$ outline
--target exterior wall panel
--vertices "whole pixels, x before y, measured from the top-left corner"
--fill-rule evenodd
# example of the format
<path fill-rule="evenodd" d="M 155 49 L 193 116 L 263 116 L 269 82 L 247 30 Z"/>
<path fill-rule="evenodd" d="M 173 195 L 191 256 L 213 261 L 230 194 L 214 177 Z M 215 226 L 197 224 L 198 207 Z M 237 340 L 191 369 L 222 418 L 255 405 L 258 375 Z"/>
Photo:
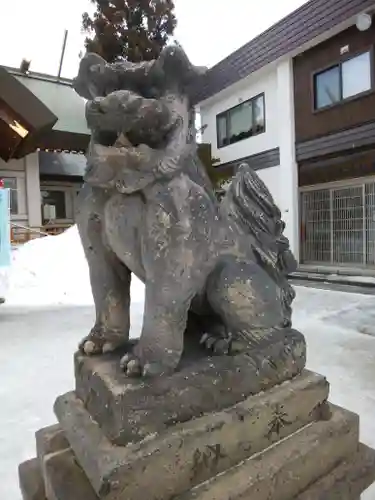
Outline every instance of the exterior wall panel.
<path fill-rule="evenodd" d="M 259 79 L 253 79 L 249 78 L 241 90 L 234 91 L 228 96 L 212 104 L 200 107 L 201 123 L 205 128 L 202 134 L 202 141 L 211 144 L 213 157 L 220 159 L 220 164 L 226 164 L 237 160 L 243 158 L 274 149 L 278 147 L 278 122 L 277 99 L 277 75 L 275 70 L 269 72 Z M 216 117 L 221 113 L 262 93 L 264 93 L 265 99 L 265 132 L 248 138 L 221 148 L 217 148 L 217 136 Z"/>
<path fill-rule="evenodd" d="M 205 100 L 274 61 L 297 49 L 359 13 L 374 5 L 374 0 L 310 0 L 286 17 L 217 64 L 205 75 L 198 79 L 192 91 L 196 103 Z"/>
<path fill-rule="evenodd" d="M 294 59 L 294 83 L 295 117 L 296 139 L 297 143 L 316 138 L 363 124 L 367 122 L 375 121 L 375 87 L 365 95 L 345 101 L 331 107 L 316 111 L 314 110 L 313 79 L 313 74 L 346 59 L 368 50 L 371 51 L 373 81 L 375 74 L 375 63 L 373 47 L 375 42 L 375 22 L 367 32 L 361 32 L 354 26 L 342 32 L 338 35 L 303 53 Z M 340 49 L 347 46 L 349 51 L 340 56 Z"/>

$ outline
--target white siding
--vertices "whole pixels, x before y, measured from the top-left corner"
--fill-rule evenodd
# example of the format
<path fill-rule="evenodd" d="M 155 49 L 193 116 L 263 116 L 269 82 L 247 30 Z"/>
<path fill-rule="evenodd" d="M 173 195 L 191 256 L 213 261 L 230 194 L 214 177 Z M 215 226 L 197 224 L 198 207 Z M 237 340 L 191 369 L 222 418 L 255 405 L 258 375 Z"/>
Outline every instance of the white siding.
<path fill-rule="evenodd" d="M 298 260 L 299 258 L 299 214 L 298 191 L 298 168 L 295 155 L 295 134 L 294 111 L 293 70 L 292 60 L 289 59 L 278 64 L 278 113 L 281 118 L 279 128 L 280 164 L 279 183 L 280 181 L 280 194 L 279 205 L 283 219 L 286 225 L 285 236 L 289 238 L 291 249 Z"/>
<path fill-rule="evenodd" d="M 28 225 L 32 228 L 40 228 L 42 224 L 41 213 L 40 185 L 39 166 L 39 159 L 38 152 L 35 152 L 25 157 L 26 167 L 26 176 L 27 198 Z"/>
<path fill-rule="evenodd" d="M 10 162 L 5 162 L 0 158 L 0 178 L 15 178 L 17 185 L 18 213 L 16 214 L 12 214 L 11 219 L 16 222 L 24 223 L 28 221 L 27 202 L 27 195 L 25 167 L 25 159 L 13 160 L 8 161 Z"/>
<path fill-rule="evenodd" d="M 35 152 L 19 160 L 11 160 L 6 163 L 0 159 L 0 178 L 16 178 L 17 182 L 18 213 L 11 216 L 13 222 L 30 227 L 35 227 L 39 228 L 41 226 L 40 203 L 39 169 L 38 154 Z"/>
<path fill-rule="evenodd" d="M 279 147 L 280 157 L 280 165 L 256 171 L 267 186 L 280 209 L 286 225 L 285 235 L 289 238 L 291 247 L 297 259 L 299 252 L 298 196 L 298 188 L 297 165 L 295 157 L 293 82 L 292 60 L 287 58 L 257 72 L 240 82 L 199 104 L 200 117 L 202 126 L 206 126 L 202 135 L 202 142 L 211 144 L 213 157 L 220 159 L 220 164 L 225 164 Z M 217 115 L 261 93 L 265 94 L 265 112 L 266 132 L 221 148 L 217 148 L 216 123 Z"/>
<path fill-rule="evenodd" d="M 209 102 L 201 104 L 200 108 L 201 122 L 202 126 L 207 125 L 202 134 L 202 142 L 209 143 L 212 145 L 212 155 L 216 158 L 220 158 L 220 163 L 226 163 L 244 157 L 248 156 L 278 147 L 278 132 L 277 87 L 277 73 L 274 68 L 267 73 L 256 79 L 254 77 L 244 80 L 244 84 L 240 90 L 236 89 L 232 93 L 226 92 L 224 98 L 211 103 Z M 216 126 L 216 116 L 221 113 L 261 93 L 265 94 L 265 109 L 266 131 L 263 133 L 221 148 L 217 149 Z"/>
<path fill-rule="evenodd" d="M 277 205 L 280 206 L 280 188 L 281 190 L 280 181 L 280 166 L 276 166 L 265 169 L 259 170 L 257 172 L 258 175 L 266 185 L 271 193 Z"/>

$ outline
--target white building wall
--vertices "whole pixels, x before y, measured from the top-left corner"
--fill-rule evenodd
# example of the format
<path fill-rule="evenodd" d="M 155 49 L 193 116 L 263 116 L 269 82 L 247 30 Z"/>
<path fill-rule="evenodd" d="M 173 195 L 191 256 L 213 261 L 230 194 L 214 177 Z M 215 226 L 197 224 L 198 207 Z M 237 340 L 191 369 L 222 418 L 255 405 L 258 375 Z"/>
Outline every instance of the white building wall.
<path fill-rule="evenodd" d="M 257 78 L 252 76 L 243 81 L 241 88 L 234 90 L 230 93 L 227 89 L 218 100 L 217 96 L 199 105 L 200 113 L 201 125 L 206 127 L 202 133 L 202 142 L 209 143 L 212 145 L 212 156 L 220 159 L 220 163 L 226 163 L 244 157 L 278 147 L 278 140 L 277 93 L 277 73 L 275 68 Z M 217 149 L 216 124 L 216 116 L 221 113 L 261 93 L 265 93 L 265 115 L 266 123 L 265 132 L 222 148 Z"/>
<path fill-rule="evenodd" d="M 278 110 L 279 122 L 278 133 L 280 152 L 279 193 L 279 205 L 283 219 L 286 223 L 285 236 L 289 238 L 291 248 L 298 261 L 299 259 L 299 218 L 298 185 L 298 168 L 295 153 L 295 138 L 294 105 L 293 70 L 292 60 L 288 59 L 279 64 L 277 70 Z"/>
<path fill-rule="evenodd" d="M 35 152 L 25 157 L 26 167 L 26 178 L 27 200 L 28 222 L 30 228 L 40 228 L 42 224 L 41 213 L 40 183 L 39 168 L 39 159 L 38 152 Z"/>
<path fill-rule="evenodd" d="M 266 185 L 271 193 L 277 205 L 280 206 L 280 187 L 279 178 L 280 166 L 273 167 L 262 169 L 257 171 L 257 174 Z"/>
<path fill-rule="evenodd" d="M 286 224 L 285 235 L 289 238 L 291 247 L 297 259 L 299 258 L 298 174 L 295 152 L 293 74 L 292 59 L 287 59 L 262 70 L 254 74 L 228 89 L 210 98 L 199 105 L 199 109 L 202 126 L 206 126 L 202 134 L 202 142 L 210 143 L 212 147 L 212 156 L 219 159 L 221 164 L 235 161 L 242 158 L 264 152 L 279 147 L 281 165 L 258 170 L 257 173 L 267 186 L 280 209 L 284 220 Z M 265 93 L 265 111 L 266 129 L 265 133 L 243 140 L 231 145 L 218 149 L 216 133 L 216 116 L 246 100 L 260 94 Z"/>
<path fill-rule="evenodd" d="M 19 160 L 12 160 L 5 162 L 0 158 L 0 178 L 12 179 L 16 181 L 17 193 L 17 213 L 11 214 L 11 219 L 15 225 L 16 229 L 23 233 L 22 228 L 29 228 L 39 231 L 43 224 L 41 206 L 41 189 L 45 189 L 61 191 L 65 193 L 66 215 L 66 219 L 56 220 L 55 224 L 70 224 L 74 222 L 75 205 L 77 193 L 79 192 L 81 184 L 77 182 L 45 181 L 41 183 L 40 179 L 39 162 L 39 155 L 37 151 Z M 33 234 L 38 235 L 37 231 Z"/>
<path fill-rule="evenodd" d="M 0 178 L 13 179 L 16 181 L 17 191 L 17 202 L 18 208 L 17 212 L 11 215 L 12 220 L 21 224 L 28 224 L 28 219 L 26 185 L 26 174 L 25 159 L 11 160 L 8 162 L 4 162 L 0 157 Z"/>
<path fill-rule="evenodd" d="M 40 228 L 41 224 L 40 191 L 39 170 L 38 153 L 32 153 L 24 158 L 17 160 L 12 160 L 5 162 L 0 159 L 0 178 L 15 179 L 17 188 L 17 202 L 18 208 L 17 212 L 10 215 L 13 222 L 25 227 Z"/>

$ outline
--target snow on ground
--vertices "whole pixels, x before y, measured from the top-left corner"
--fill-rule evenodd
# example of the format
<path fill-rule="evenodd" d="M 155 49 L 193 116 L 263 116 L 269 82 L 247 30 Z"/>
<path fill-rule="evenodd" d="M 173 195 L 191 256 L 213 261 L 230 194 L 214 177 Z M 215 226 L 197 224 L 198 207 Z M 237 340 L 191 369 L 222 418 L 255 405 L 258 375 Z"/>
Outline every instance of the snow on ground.
<path fill-rule="evenodd" d="M 0 387 L 0 500 L 21 500 L 17 480 L 17 465 L 35 454 L 34 431 L 55 422 L 52 407 L 56 396 L 72 389 L 74 385 L 72 355 L 78 342 L 89 330 L 93 323 L 94 313 L 86 263 L 76 229 L 72 228 L 62 235 L 50 237 L 28 243 L 15 252 L 11 275 L 11 291 L 7 304 L 0 307 L 0 326 L 2 345 L 0 352 L 0 363 L 3 382 Z M 331 384 L 331 401 L 361 414 L 361 440 L 375 448 L 375 339 L 373 332 L 375 313 L 375 297 L 371 296 L 298 287 L 294 310 L 294 325 L 306 335 L 308 346 L 308 368 L 324 374 Z M 135 279 L 132 290 L 132 335 L 138 335 L 142 321 L 143 307 L 143 285 Z M 362 496 L 363 500 L 375 500 L 375 487 Z"/>
<path fill-rule="evenodd" d="M 9 278 L 10 288 L 7 298 L 7 304 L 12 305 L 91 305 L 93 301 L 89 280 L 89 273 L 87 264 L 76 226 L 74 226 L 58 236 L 49 236 L 30 241 L 13 252 L 12 264 Z M 135 277 L 132 281 L 132 296 L 143 300 L 143 284 Z"/>

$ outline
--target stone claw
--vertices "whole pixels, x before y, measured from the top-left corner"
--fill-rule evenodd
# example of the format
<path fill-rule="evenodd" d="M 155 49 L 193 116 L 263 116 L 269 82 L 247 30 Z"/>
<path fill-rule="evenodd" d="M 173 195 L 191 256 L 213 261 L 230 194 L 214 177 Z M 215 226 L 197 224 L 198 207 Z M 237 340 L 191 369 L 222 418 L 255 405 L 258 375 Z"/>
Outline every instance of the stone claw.
<path fill-rule="evenodd" d="M 160 364 L 147 362 L 143 364 L 139 358 L 135 354 L 128 353 L 123 356 L 120 362 L 121 369 L 125 372 L 127 376 L 132 377 L 151 377 L 160 376 L 164 374 L 169 373 L 170 370 L 166 369 Z"/>
<path fill-rule="evenodd" d="M 93 354 L 98 350 L 97 347 L 94 342 L 90 341 L 86 341 L 82 344 L 82 348 L 84 352 L 84 353 L 88 355 Z"/>
<path fill-rule="evenodd" d="M 132 377 L 137 377 L 141 375 L 142 374 L 141 365 L 139 361 L 136 357 L 129 353 L 124 355 L 120 361 L 120 366 L 123 371 L 125 371 L 126 375 Z"/>
<path fill-rule="evenodd" d="M 200 343 L 208 350 L 217 355 L 226 355 L 230 354 L 231 350 L 232 342 L 232 335 L 228 335 L 227 337 L 216 336 L 208 333 L 204 333 L 201 339 Z"/>
<path fill-rule="evenodd" d="M 143 376 L 146 377 L 153 377 L 162 375 L 166 372 L 165 371 L 162 366 L 156 363 L 147 363 L 144 365 L 143 372 Z"/>
<path fill-rule="evenodd" d="M 112 331 L 105 331 L 98 327 L 94 327 L 91 331 L 89 335 L 83 338 L 79 344 L 78 349 L 83 353 L 87 355 L 106 354 L 114 351 L 123 346 L 127 344 L 127 337 L 124 332 Z"/>
<path fill-rule="evenodd" d="M 83 354 L 90 355 L 100 354 L 102 351 L 100 344 L 95 342 L 87 337 L 85 337 L 79 344 L 78 348 Z"/>
<path fill-rule="evenodd" d="M 139 360 L 134 358 L 129 361 L 126 366 L 126 374 L 131 377 L 135 377 L 140 376 L 142 371 L 140 362 L 139 361 Z"/>

